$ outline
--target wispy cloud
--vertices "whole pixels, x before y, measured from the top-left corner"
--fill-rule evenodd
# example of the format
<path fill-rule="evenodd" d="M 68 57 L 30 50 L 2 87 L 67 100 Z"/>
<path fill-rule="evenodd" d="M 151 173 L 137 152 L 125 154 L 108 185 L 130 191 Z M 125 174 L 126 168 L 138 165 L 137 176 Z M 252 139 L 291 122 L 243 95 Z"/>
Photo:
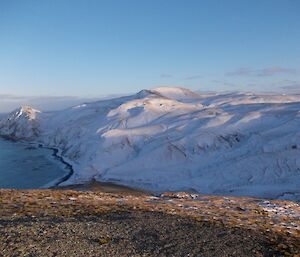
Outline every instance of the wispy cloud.
<path fill-rule="evenodd" d="M 160 73 L 160 78 L 165 79 L 176 78 L 180 80 L 196 80 L 200 78 L 203 78 L 203 76 L 198 74 L 186 76 L 187 77 L 178 77 L 171 74 L 166 73 L 162 73 L 161 75 Z"/>
<path fill-rule="evenodd" d="M 248 67 L 243 67 L 231 72 L 226 73 L 225 75 L 228 76 L 240 76 L 257 77 L 261 77 L 272 76 L 280 74 L 286 74 L 295 75 L 299 73 L 298 70 L 290 68 L 287 68 L 279 66 L 270 66 L 272 67 L 268 67 L 261 69 L 255 69 Z"/>
<path fill-rule="evenodd" d="M 285 80 L 280 87 L 281 89 L 289 91 L 296 92 L 296 91 L 299 92 L 300 90 L 300 81 L 289 80 Z"/>
<path fill-rule="evenodd" d="M 188 76 L 183 79 L 187 80 L 194 80 L 204 77 L 200 75 L 190 75 L 192 76 Z"/>
<path fill-rule="evenodd" d="M 258 71 L 257 75 L 260 76 L 272 76 L 278 74 L 297 74 L 297 70 L 296 69 L 286 68 L 278 66 L 274 66 L 272 67 L 265 68 L 263 69 Z"/>
<path fill-rule="evenodd" d="M 283 86 L 280 88 L 286 90 L 291 91 L 300 91 L 300 81 L 299 84 L 284 86 Z"/>
<path fill-rule="evenodd" d="M 219 85 L 233 87 L 238 87 L 238 85 L 234 83 L 226 81 L 216 80 L 211 80 L 211 82 Z"/>
<path fill-rule="evenodd" d="M 160 75 L 160 78 L 165 78 L 163 79 L 168 78 L 173 78 L 173 75 L 169 74 L 166 74 L 164 73 Z"/>
<path fill-rule="evenodd" d="M 243 67 L 244 68 L 240 68 L 234 71 L 229 72 L 224 75 L 228 76 L 249 76 L 253 75 L 253 70 L 251 68 Z"/>
<path fill-rule="evenodd" d="M 2 94 L 4 95 L 0 95 L 0 113 L 9 112 L 21 106 L 25 105 L 29 105 L 41 110 L 57 110 L 62 109 L 85 102 L 88 102 L 98 100 L 100 98 L 82 98 L 67 96 L 24 96 L 6 95 Z"/>

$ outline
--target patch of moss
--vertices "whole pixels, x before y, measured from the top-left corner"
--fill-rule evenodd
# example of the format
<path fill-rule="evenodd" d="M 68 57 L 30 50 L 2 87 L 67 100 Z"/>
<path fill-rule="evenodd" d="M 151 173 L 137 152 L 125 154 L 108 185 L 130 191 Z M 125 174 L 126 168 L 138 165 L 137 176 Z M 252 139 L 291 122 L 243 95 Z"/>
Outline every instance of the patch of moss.
<path fill-rule="evenodd" d="M 100 245 L 108 244 L 111 240 L 111 237 L 101 237 L 98 241 Z"/>

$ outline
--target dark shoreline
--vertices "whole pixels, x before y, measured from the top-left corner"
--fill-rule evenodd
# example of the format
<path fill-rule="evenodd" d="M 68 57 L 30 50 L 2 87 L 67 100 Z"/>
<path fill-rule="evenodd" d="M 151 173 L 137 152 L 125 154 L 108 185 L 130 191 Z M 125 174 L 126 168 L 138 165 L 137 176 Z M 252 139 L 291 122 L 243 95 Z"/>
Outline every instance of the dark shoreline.
<path fill-rule="evenodd" d="M 74 170 L 71 164 L 70 164 L 63 159 L 63 157 L 58 154 L 59 152 L 59 150 L 57 148 L 49 147 L 43 145 L 39 143 L 38 146 L 39 148 L 43 148 L 48 149 L 53 151 L 52 156 L 57 160 L 64 164 L 66 166 L 66 170 L 70 171 L 68 173 L 68 174 L 59 179 L 53 186 L 49 187 L 50 189 L 58 187 L 60 184 L 66 181 L 74 174 Z"/>
<path fill-rule="evenodd" d="M 58 161 L 64 165 L 64 169 L 68 173 L 62 177 L 61 177 L 49 182 L 50 186 L 47 187 L 47 189 L 56 189 L 67 190 L 69 189 L 79 191 L 92 191 L 109 192 L 114 193 L 112 192 L 119 193 L 124 192 L 136 194 L 147 193 L 151 194 L 151 192 L 122 185 L 111 182 L 107 182 L 97 181 L 94 178 L 89 181 L 84 183 L 74 184 L 64 186 L 60 186 L 60 184 L 70 179 L 74 173 L 74 170 L 72 165 L 66 161 L 64 159 L 60 154 L 60 150 L 56 148 L 43 145 L 42 143 L 36 142 L 32 142 L 20 139 L 16 139 L 15 137 L 11 136 L 6 136 L 0 135 L 0 139 L 1 139 L 15 143 L 23 143 L 28 145 L 28 150 L 32 147 L 37 148 L 42 148 L 47 149 L 52 151 L 51 155 L 54 159 Z"/>
<path fill-rule="evenodd" d="M 52 147 L 48 147 L 38 143 L 38 147 L 48 149 L 53 151 L 53 152 L 52 156 L 59 161 L 65 165 L 67 170 L 69 170 L 68 174 L 61 178 L 53 185 L 47 188 L 52 189 L 68 189 L 80 191 L 89 191 L 114 192 L 129 192 L 135 194 L 148 193 L 152 193 L 141 190 L 122 185 L 116 184 L 112 182 L 103 182 L 92 179 L 88 182 L 85 183 L 73 184 L 65 186 L 60 186 L 60 184 L 66 181 L 74 174 L 74 170 L 72 166 L 72 165 L 65 161 L 61 155 L 59 155 L 59 149 Z"/>
<path fill-rule="evenodd" d="M 31 142 L 20 139 L 16 139 L 16 138 L 12 136 L 0 135 L 0 139 L 1 139 L 15 143 L 21 142 L 19 143 L 25 143 L 29 145 L 33 145 L 39 147 L 37 148 L 42 148 L 51 150 L 53 151 L 51 156 L 55 159 L 59 161 L 63 164 L 65 165 L 65 169 L 69 172 L 61 178 L 57 179 L 58 180 L 54 185 L 49 187 L 49 189 L 58 187 L 60 184 L 68 180 L 74 173 L 74 171 L 72 165 L 65 161 L 62 156 L 59 155 L 59 149 L 51 147 L 44 146 L 43 144 L 35 142 Z"/>

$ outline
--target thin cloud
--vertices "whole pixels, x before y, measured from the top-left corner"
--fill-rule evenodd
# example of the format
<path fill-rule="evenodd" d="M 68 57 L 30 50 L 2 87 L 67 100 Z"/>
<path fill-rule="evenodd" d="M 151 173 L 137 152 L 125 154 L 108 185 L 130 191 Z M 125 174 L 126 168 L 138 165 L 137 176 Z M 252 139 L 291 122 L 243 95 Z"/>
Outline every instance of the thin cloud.
<path fill-rule="evenodd" d="M 215 80 L 211 80 L 212 83 L 215 83 L 220 85 L 234 87 L 238 87 L 238 85 L 234 83 L 226 81 Z"/>
<path fill-rule="evenodd" d="M 186 77 L 183 79 L 188 80 L 196 80 L 203 77 L 204 76 L 198 75 L 194 75 Z"/>
<path fill-rule="evenodd" d="M 286 68 L 278 66 L 272 66 L 274 67 L 263 68 L 265 69 L 259 70 L 258 75 L 259 76 L 272 76 L 278 74 L 297 74 L 297 70 L 296 69 Z"/>
<path fill-rule="evenodd" d="M 173 78 L 173 75 L 169 74 L 162 74 L 161 73 L 160 78 L 165 78 L 163 79 L 168 78 Z"/>
<path fill-rule="evenodd" d="M 234 71 L 226 73 L 225 75 L 228 76 L 252 76 L 253 74 L 253 70 L 251 68 L 243 67 L 244 68 L 240 68 Z"/>
<path fill-rule="evenodd" d="M 291 91 L 298 91 L 296 92 L 300 91 L 300 81 L 286 80 L 281 83 L 286 85 L 282 85 L 280 88 L 284 90 Z"/>
<path fill-rule="evenodd" d="M 268 67 L 261 69 L 254 69 L 247 67 L 243 67 L 231 72 L 226 73 L 225 75 L 228 76 L 239 76 L 258 77 L 263 77 L 272 76 L 280 74 L 287 74 L 294 75 L 298 74 L 298 71 L 296 69 L 288 68 L 277 66 L 270 66 L 272 67 Z"/>
<path fill-rule="evenodd" d="M 198 74 L 194 75 L 192 75 L 180 78 L 183 80 L 196 80 L 202 78 L 203 78 L 203 76 Z M 164 79 L 175 78 L 175 76 L 171 74 L 166 73 L 162 73 L 160 76 L 160 78 Z"/>
<path fill-rule="evenodd" d="M 281 89 L 295 91 L 299 91 L 300 89 L 300 83 L 298 84 L 297 84 L 286 86 L 282 86 Z"/>
<path fill-rule="evenodd" d="M 89 102 L 101 99 L 99 98 L 81 98 L 69 96 L 26 96 L 2 95 L 0 93 L 0 113 L 6 113 L 12 111 L 17 108 L 24 105 L 29 105 L 41 110 L 58 110 L 73 106 L 79 104 L 83 102 Z"/>

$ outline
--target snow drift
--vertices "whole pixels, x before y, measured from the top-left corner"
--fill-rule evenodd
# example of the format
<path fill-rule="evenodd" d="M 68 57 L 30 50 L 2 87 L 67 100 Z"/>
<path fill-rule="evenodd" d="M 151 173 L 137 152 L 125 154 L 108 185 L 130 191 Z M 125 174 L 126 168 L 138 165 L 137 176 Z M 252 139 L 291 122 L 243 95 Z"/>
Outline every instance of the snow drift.
<path fill-rule="evenodd" d="M 151 90 L 144 90 L 134 95 L 79 105 L 62 111 L 42 113 L 29 107 L 20 108 L 0 120 L 0 134 L 15 139 L 29 140 L 60 149 L 62 155 L 74 166 L 74 175 L 65 183 L 72 184 L 86 182 L 93 178 L 103 181 L 109 181 L 141 188 L 160 191 L 173 190 L 189 190 L 209 194 L 244 195 L 277 198 L 300 198 L 300 95 L 285 95 L 241 93 L 211 94 L 201 95 L 182 88 L 158 88 Z"/>

